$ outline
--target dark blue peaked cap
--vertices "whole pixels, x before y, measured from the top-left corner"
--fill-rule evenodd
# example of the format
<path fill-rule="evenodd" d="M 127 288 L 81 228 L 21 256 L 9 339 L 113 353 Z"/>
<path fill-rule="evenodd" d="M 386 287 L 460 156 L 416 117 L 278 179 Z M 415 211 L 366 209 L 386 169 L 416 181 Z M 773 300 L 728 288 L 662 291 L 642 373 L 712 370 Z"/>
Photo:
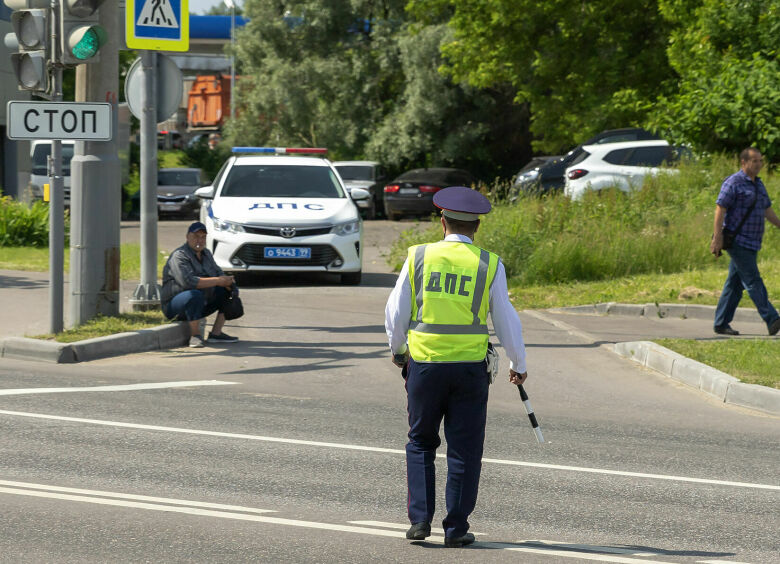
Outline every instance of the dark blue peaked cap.
<path fill-rule="evenodd" d="M 196 221 L 190 225 L 188 229 L 188 233 L 192 233 L 200 231 L 207 231 L 206 226 L 202 223 L 198 221 Z"/>
<path fill-rule="evenodd" d="M 479 192 L 470 188 L 461 186 L 455 186 L 446 188 L 437 192 L 433 198 L 434 205 L 442 209 L 445 216 L 466 221 L 475 221 L 479 219 L 479 214 L 485 214 L 491 211 L 491 205 L 487 198 Z"/>

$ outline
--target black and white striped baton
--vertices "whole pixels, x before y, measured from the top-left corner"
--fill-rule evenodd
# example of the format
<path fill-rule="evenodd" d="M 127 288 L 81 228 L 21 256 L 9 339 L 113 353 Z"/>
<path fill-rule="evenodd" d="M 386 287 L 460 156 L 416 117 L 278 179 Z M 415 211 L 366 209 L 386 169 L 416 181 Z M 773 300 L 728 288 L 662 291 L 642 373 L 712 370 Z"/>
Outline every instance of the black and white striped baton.
<path fill-rule="evenodd" d="M 524 407 L 527 413 L 537 439 L 540 444 L 544 442 L 544 438 L 530 403 L 528 396 L 521 383 L 517 385 Z"/>

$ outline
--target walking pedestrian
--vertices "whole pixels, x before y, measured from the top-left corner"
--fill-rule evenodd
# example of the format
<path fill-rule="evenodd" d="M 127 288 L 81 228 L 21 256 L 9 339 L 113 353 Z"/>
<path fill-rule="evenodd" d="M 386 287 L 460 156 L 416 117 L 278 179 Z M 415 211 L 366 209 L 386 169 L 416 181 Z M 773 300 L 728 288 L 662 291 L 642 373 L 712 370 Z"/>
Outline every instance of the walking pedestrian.
<path fill-rule="evenodd" d="M 514 385 L 522 384 L 527 377 L 521 322 L 508 297 L 505 268 L 497 255 L 474 245 L 473 240 L 480 223 L 479 216 L 490 211 L 491 205 L 483 195 L 467 187 L 450 187 L 435 193 L 433 203 L 442 210 L 443 241 L 411 247 L 396 284 L 387 302 L 385 324 L 394 364 L 405 368 L 409 427 L 407 450 L 408 515 L 411 525 L 406 534 L 407 539 L 422 540 L 430 535 L 435 508 L 435 453 L 440 444 L 439 429 L 443 419 L 447 448 L 446 515 L 443 522 L 446 547 L 461 547 L 475 542 L 467 520 L 476 505 L 485 433 L 489 380 L 485 360 L 488 342 L 487 317 L 490 313 L 496 333 L 510 361 L 509 380 Z"/>
<path fill-rule="evenodd" d="M 757 265 L 757 254 L 761 247 L 766 219 L 780 229 L 780 219 L 772 208 L 772 204 L 764 184 L 758 175 L 763 165 L 762 155 L 756 148 L 750 147 L 740 153 L 741 170 L 730 176 L 723 182 L 716 204 L 713 234 L 710 249 L 717 259 L 725 248 L 730 257 L 729 271 L 715 312 L 714 327 L 715 334 L 739 335 L 730 325 L 743 294 L 743 289 L 747 291 L 767 327 L 770 335 L 776 335 L 780 329 L 780 315 L 768 299 L 768 294 Z"/>

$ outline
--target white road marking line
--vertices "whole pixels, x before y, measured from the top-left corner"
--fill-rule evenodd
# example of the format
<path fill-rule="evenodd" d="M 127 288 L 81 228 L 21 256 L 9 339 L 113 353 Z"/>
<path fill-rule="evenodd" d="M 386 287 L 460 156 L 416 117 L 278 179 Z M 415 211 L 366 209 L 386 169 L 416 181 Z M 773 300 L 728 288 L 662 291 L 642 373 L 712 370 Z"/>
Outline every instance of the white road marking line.
<path fill-rule="evenodd" d="M 701 561 L 697 561 L 696 560 L 697 564 L 751 564 L 753 563 L 742 562 L 727 560 L 699 560 Z"/>
<path fill-rule="evenodd" d="M 13 389 L 0 389 L 0 396 L 54 393 L 85 392 L 102 392 L 125 391 L 184 387 L 201 386 L 217 386 L 239 384 L 236 382 L 232 382 L 213 380 L 202 380 L 198 381 L 176 381 L 168 382 L 102 386 L 84 387 L 39 388 Z"/>
<path fill-rule="evenodd" d="M 409 524 L 395 523 L 375 521 L 349 521 L 350 524 L 360 525 L 363 526 L 378 527 L 406 530 L 411 526 Z M 444 530 L 441 528 L 432 527 L 431 531 L 438 534 L 444 535 Z M 484 533 L 473 531 L 469 531 L 476 536 L 479 535 L 484 535 Z"/>
<path fill-rule="evenodd" d="M 117 498 L 131 496 L 126 494 L 85 490 L 80 490 L 35 484 L 27 484 L 39 488 L 46 488 L 50 490 L 65 491 L 69 490 L 85 492 L 93 495 L 78 495 L 20 488 L 0 487 L 0 493 L 78 502 L 120 507 L 187 514 L 199 516 L 220 518 L 333 531 L 354 533 L 385 537 L 406 538 L 403 531 L 389 530 L 289 519 L 236 512 L 220 511 L 183 506 L 183 504 L 192 505 L 199 502 L 166 499 L 182 505 L 170 505 L 113 499 L 106 497 L 94 497 L 97 495 Z M 498 549 L 539 554 L 546 556 L 552 556 L 628 564 L 668 564 L 655 560 L 646 560 L 596 554 L 584 552 L 553 550 L 542 548 L 519 546 L 515 543 L 479 542 L 481 546 Z M 434 536 L 427 538 L 428 542 L 443 542 L 443 537 Z M 258 513 L 265 510 L 247 508 L 241 509 Z"/>
<path fill-rule="evenodd" d="M 584 550 L 595 553 L 626 554 L 637 556 L 659 556 L 664 553 L 659 553 L 643 551 L 637 551 L 636 549 L 597 545 L 575 544 L 557 541 L 535 539 L 533 540 L 527 540 L 517 541 L 525 544 L 538 545 L 549 545 L 555 548 L 565 548 L 579 550 Z"/>
<path fill-rule="evenodd" d="M 212 431 L 120 422 L 5 410 L 0 410 L 0 415 L 5 415 L 50 420 L 54 420 L 114 427 L 218 437 L 331 448 L 404 455 L 406 450 L 325 442 Z M 763 484 L 656 474 L 602 469 L 498 459 L 482 458 L 483 463 L 528 467 L 628 477 L 673 481 L 780 491 L 780 485 Z M 438 454 L 437 458 L 445 458 L 446 454 Z"/>
<path fill-rule="evenodd" d="M 10 488 L 0 487 L 0 493 L 72 501 L 76 501 L 104 505 L 178 513 L 265 523 L 355 533 L 401 538 L 405 538 L 405 533 L 396 531 L 389 531 L 351 526 L 280 518 L 267 516 L 246 514 L 189 507 L 137 502 L 114 499 L 40 491 L 30 489 Z"/>
<path fill-rule="evenodd" d="M 156 503 L 176 505 L 183 505 L 195 507 L 252 513 L 263 513 L 276 512 L 273 510 L 267 510 L 241 506 L 211 503 L 177 499 L 111 492 L 48 485 L 4 480 L 0 480 L 0 486 L 6 486 L 36 490 L 40 490 L 73 494 L 83 494 L 87 495 L 132 500 Z"/>
<path fill-rule="evenodd" d="M 524 547 L 511 543 L 480 542 L 480 546 L 488 548 L 499 549 L 550 556 L 607 562 L 627 564 L 674 564 L 670 561 L 650 560 L 609 555 L 597 554 L 586 552 L 569 551 L 541 548 Z"/>
<path fill-rule="evenodd" d="M 571 325 L 542 313 L 536 310 L 522 310 L 522 313 L 538 319 L 561 329 L 588 342 L 595 343 L 598 339 L 594 336 Z M 606 348 L 610 348 L 614 345 L 612 344 L 601 343 L 598 347 Z"/>

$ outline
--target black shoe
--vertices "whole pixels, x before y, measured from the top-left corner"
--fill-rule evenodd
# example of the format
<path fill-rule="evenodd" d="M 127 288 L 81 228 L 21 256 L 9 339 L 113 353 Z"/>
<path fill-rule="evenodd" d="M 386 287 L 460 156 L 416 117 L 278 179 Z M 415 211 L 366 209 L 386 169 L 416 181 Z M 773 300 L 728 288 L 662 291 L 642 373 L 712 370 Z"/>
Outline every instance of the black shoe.
<path fill-rule="evenodd" d="M 721 327 L 715 327 L 714 330 L 716 334 L 729 335 L 735 336 L 740 334 L 739 332 L 731 328 L 729 324 Z"/>
<path fill-rule="evenodd" d="M 451 548 L 458 548 L 472 544 L 475 540 L 475 536 L 471 533 L 465 533 L 464 535 L 457 537 L 445 537 L 445 546 Z"/>
<path fill-rule="evenodd" d="M 410 527 L 406 533 L 406 538 L 412 540 L 423 540 L 428 537 L 431 533 L 431 525 L 426 522 L 419 522 L 414 524 Z"/>
<path fill-rule="evenodd" d="M 773 322 L 769 327 L 769 335 L 772 336 L 776 335 L 780 330 L 780 318 L 779 318 Z"/>
<path fill-rule="evenodd" d="M 219 334 L 209 333 L 208 341 L 214 342 L 229 343 L 233 343 L 238 341 L 237 337 L 230 336 L 223 332 Z"/>

